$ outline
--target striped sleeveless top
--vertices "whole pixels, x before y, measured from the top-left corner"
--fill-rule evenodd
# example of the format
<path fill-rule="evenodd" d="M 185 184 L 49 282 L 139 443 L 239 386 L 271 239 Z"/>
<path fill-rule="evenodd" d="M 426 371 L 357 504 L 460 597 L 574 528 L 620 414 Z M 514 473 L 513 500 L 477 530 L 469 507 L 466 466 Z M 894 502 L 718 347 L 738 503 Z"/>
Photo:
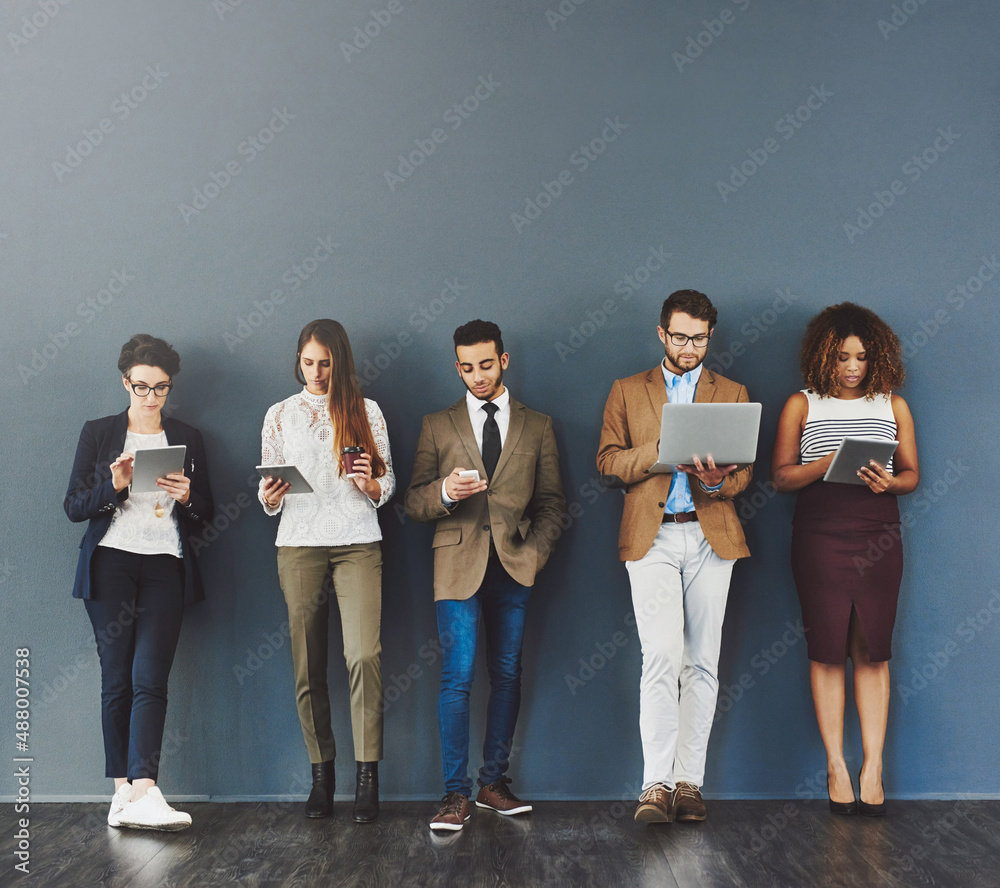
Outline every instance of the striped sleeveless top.
<path fill-rule="evenodd" d="M 808 464 L 837 449 L 844 437 L 864 438 L 891 441 L 896 440 L 897 428 L 892 409 L 890 395 L 876 395 L 873 400 L 862 399 L 844 400 L 831 397 L 821 397 L 810 390 L 802 390 L 808 400 L 808 412 L 807 419 L 800 441 L 800 464 Z M 892 459 L 886 469 L 892 473 Z"/>

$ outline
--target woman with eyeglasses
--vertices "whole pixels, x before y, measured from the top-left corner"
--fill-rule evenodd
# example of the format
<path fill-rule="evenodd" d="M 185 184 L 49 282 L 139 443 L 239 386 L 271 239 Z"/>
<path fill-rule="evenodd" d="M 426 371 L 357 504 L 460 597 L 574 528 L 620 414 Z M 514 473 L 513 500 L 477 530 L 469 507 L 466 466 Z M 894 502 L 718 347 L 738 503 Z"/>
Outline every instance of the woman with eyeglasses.
<path fill-rule="evenodd" d="M 327 678 L 329 618 L 332 597 L 341 612 L 343 649 L 349 677 L 353 746 L 356 764 L 356 791 L 352 819 L 360 824 L 375 821 L 379 815 L 378 764 L 382 757 L 383 734 L 380 626 L 381 616 L 381 533 L 376 512 L 394 494 L 395 482 L 385 421 L 377 403 L 362 396 L 347 334 L 340 322 L 323 318 L 306 324 L 298 338 L 294 373 L 303 389 L 268 409 L 262 429 L 261 465 L 295 464 L 314 490 L 301 495 L 277 478 L 262 478 L 258 497 L 268 515 L 281 515 L 276 539 L 279 582 L 288 608 L 297 707 L 303 736 L 312 767 L 312 789 L 304 811 L 308 818 L 330 817 L 335 787 L 335 746 Z"/>
<path fill-rule="evenodd" d="M 82 599 L 93 626 L 102 672 L 102 720 L 107 776 L 114 779 L 115 789 L 108 818 L 110 826 L 173 831 L 190 826 L 190 815 L 171 809 L 156 786 L 167 703 L 167 684 L 185 607 L 205 597 L 191 540 L 214 513 L 202 438 L 197 429 L 161 414 L 180 364 L 178 354 L 167 342 L 147 334 L 136 334 L 122 348 L 118 364 L 130 406 L 122 413 L 86 422 L 80 436 L 64 507 L 72 522 L 90 521 L 81 544 L 73 596 Z M 184 470 L 157 480 L 158 492 L 130 492 L 135 451 L 185 444 Z"/>

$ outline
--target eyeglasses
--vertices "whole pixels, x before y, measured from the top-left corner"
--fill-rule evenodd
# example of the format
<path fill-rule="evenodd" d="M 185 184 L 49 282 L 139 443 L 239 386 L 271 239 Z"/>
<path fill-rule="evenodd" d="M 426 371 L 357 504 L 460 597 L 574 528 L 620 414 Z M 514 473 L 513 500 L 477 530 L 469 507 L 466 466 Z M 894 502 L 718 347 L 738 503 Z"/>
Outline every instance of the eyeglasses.
<path fill-rule="evenodd" d="M 673 333 L 666 331 L 672 344 L 679 347 L 686 346 L 689 341 L 693 343 L 697 349 L 703 348 L 708 345 L 710 338 L 710 334 L 698 334 L 694 336 L 689 336 L 679 333 Z"/>
<path fill-rule="evenodd" d="M 172 387 L 172 383 L 163 383 L 152 386 L 140 383 L 136 384 L 129 381 L 129 385 L 136 396 L 143 398 L 147 397 L 151 390 L 157 398 L 163 398 L 167 396 Z"/>

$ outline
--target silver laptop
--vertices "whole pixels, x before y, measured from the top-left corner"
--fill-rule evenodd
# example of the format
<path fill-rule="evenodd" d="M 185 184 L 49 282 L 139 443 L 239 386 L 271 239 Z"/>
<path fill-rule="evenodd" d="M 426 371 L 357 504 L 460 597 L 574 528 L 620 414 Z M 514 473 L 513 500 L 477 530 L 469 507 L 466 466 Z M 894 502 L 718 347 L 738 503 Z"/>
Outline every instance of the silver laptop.
<path fill-rule="evenodd" d="M 693 456 L 697 456 L 705 464 L 710 453 L 718 467 L 723 467 L 735 464 L 742 467 L 755 461 L 762 405 L 758 403 L 723 403 L 663 404 L 659 449 L 657 462 L 648 470 L 655 473 L 671 473 L 678 464 L 691 465 Z"/>

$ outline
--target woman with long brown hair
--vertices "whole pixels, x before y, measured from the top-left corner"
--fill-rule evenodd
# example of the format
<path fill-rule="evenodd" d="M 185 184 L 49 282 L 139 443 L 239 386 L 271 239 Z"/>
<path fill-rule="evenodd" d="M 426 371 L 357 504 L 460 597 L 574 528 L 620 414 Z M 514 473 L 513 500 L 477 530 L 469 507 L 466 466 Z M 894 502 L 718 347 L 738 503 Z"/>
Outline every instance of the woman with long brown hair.
<path fill-rule="evenodd" d="M 885 809 L 881 767 L 889 704 L 889 658 L 903 563 L 897 498 L 913 491 L 920 482 L 913 420 L 906 402 L 895 392 L 905 379 L 898 338 L 883 320 L 866 308 L 847 302 L 827 308 L 809 322 L 799 358 L 806 389 L 791 396 L 781 414 L 772 460 L 772 479 L 778 492 L 798 492 L 792 534 L 792 568 L 802 609 L 810 664 L 810 679 L 817 721 L 827 757 L 829 805 L 832 813 L 882 816 Z M 873 460 L 858 469 L 855 485 L 822 480 L 842 439 L 849 436 L 898 442 L 898 448 L 885 466 Z M 852 660 L 854 695 L 859 717 L 863 754 L 856 797 L 843 749 L 846 659 Z M 872 542 L 888 535 L 893 542 L 878 560 L 867 561 Z"/>
<path fill-rule="evenodd" d="M 305 325 L 298 340 L 294 375 L 304 390 L 270 407 L 262 429 L 262 465 L 295 464 L 314 490 L 300 495 L 276 478 L 264 478 L 258 495 L 267 515 L 281 514 L 276 540 L 279 578 L 288 609 L 298 713 L 312 768 L 312 790 L 305 808 L 307 818 L 331 816 L 335 785 L 335 742 L 332 730 L 327 675 L 330 596 L 335 594 L 342 620 L 345 661 L 348 668 L 357 780 L 353 819 L 357 822 L 373 822 L 378 816 L 378 762 L 382 757 L 382 688 L 380 658 L 381 580 L 381 534 L 375 510 L 394 494 L 395 482 L 385 421 L 377 404 L 361 394 L 348 337 L 341 323 L 324 318 Z"/>

